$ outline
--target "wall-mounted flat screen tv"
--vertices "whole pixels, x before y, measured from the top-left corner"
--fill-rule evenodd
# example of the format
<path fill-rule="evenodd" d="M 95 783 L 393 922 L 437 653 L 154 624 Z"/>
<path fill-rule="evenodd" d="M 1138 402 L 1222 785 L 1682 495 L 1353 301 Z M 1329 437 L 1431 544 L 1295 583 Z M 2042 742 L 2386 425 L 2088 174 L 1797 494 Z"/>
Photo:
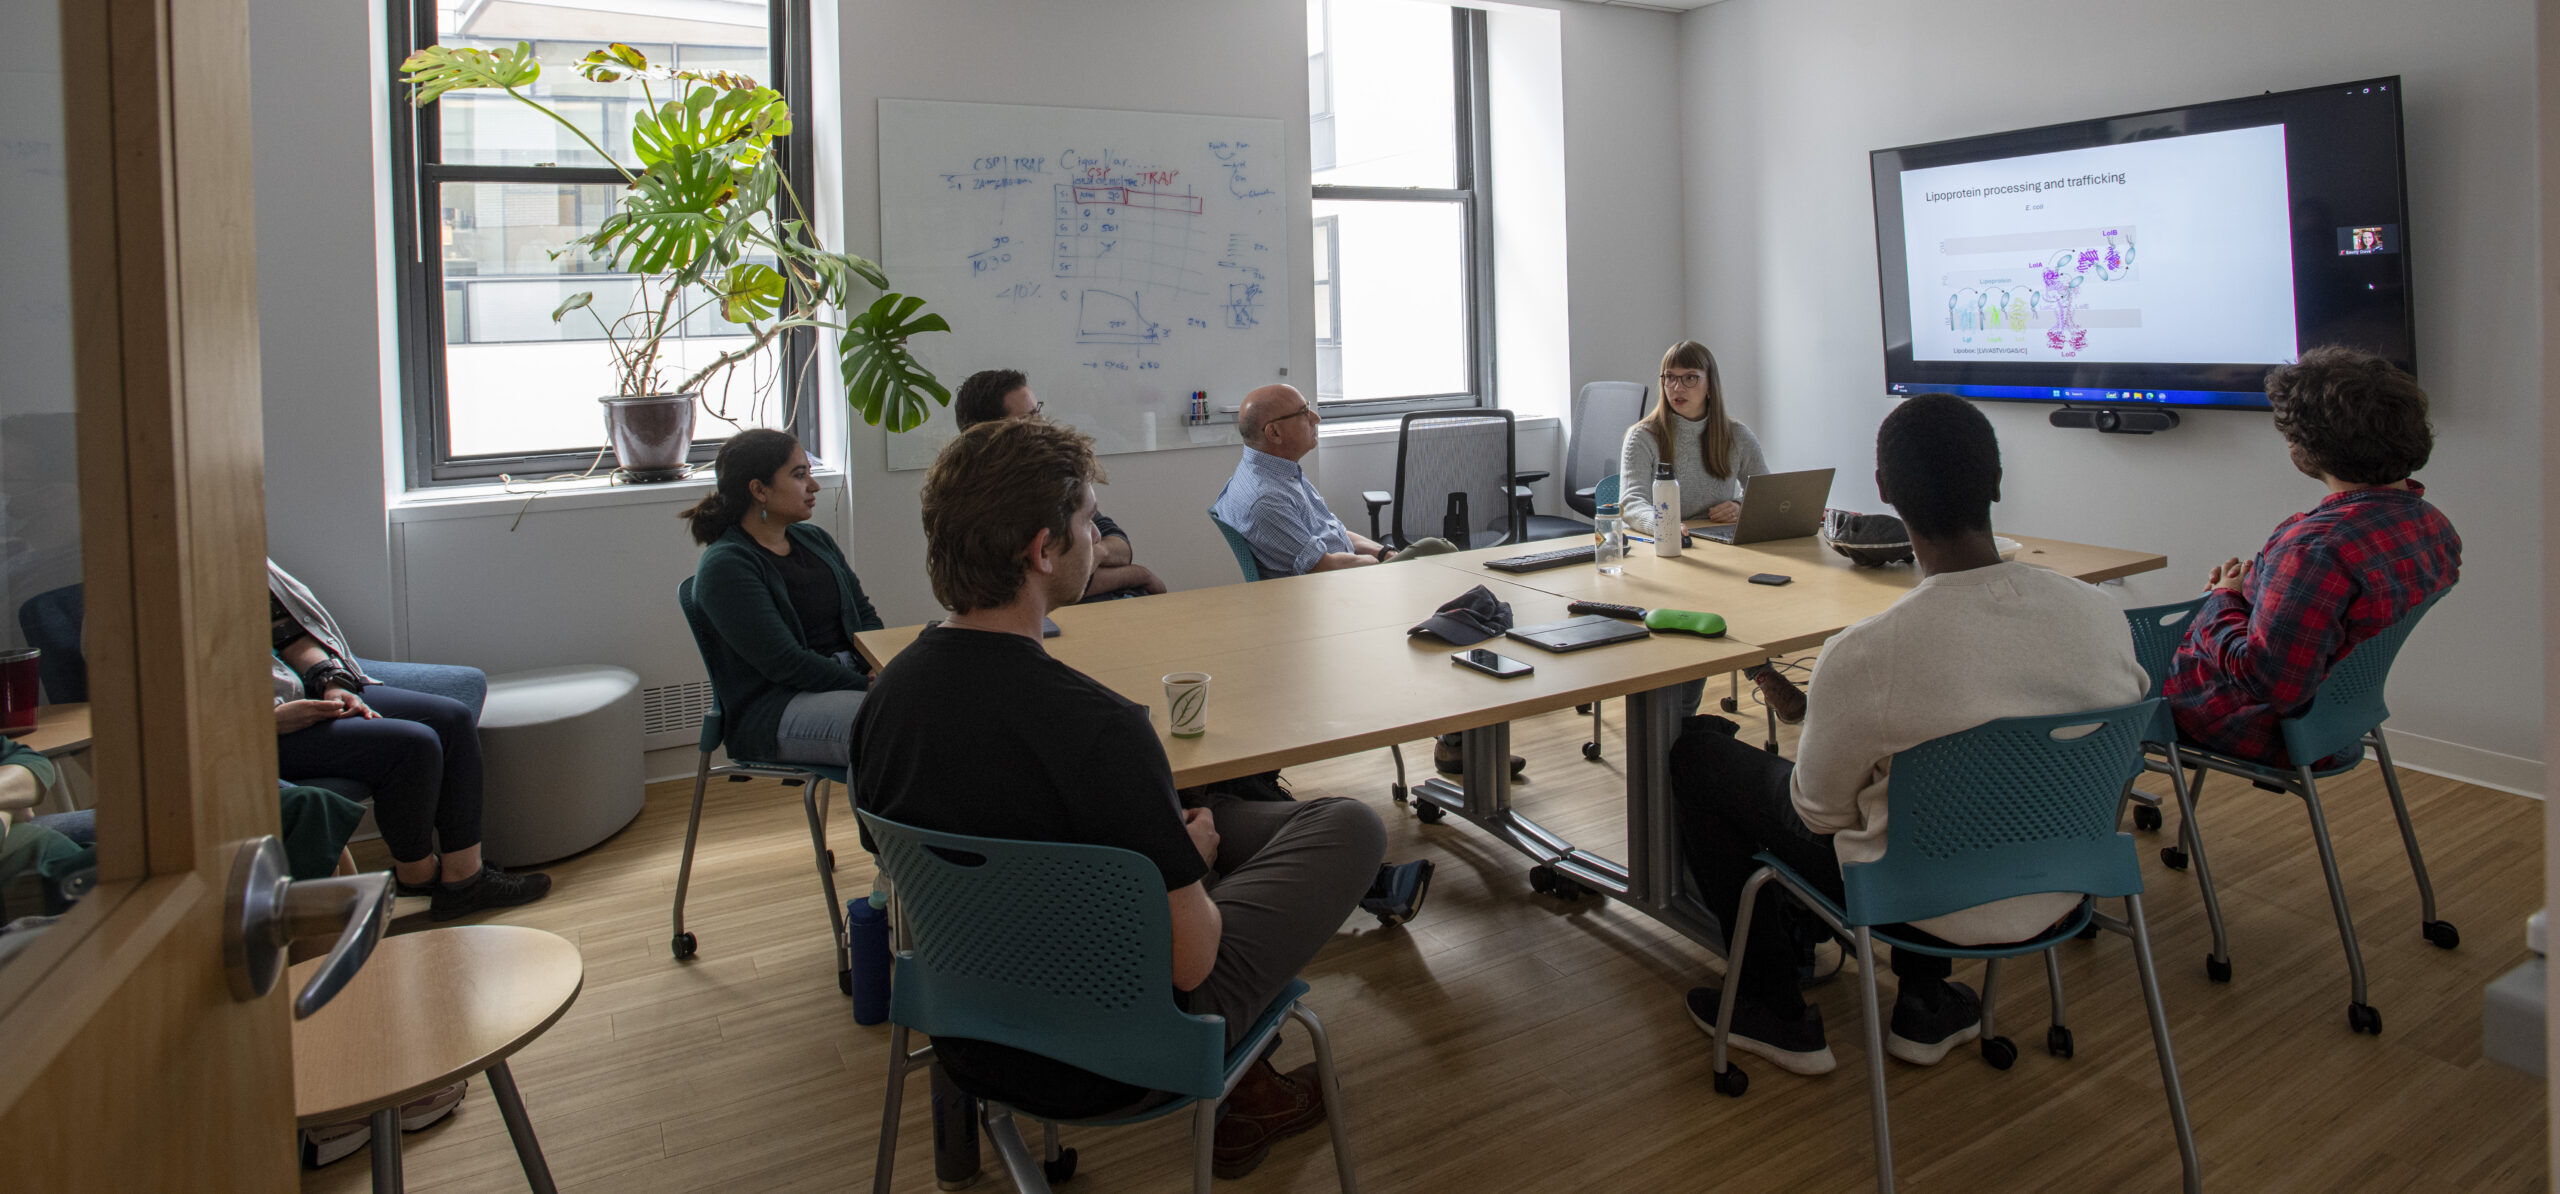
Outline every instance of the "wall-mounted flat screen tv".
<path fill-rule="evenodd" d="M 2085 404 L 2264 409 L 2263 374 L 2314 346 L 2340 343 L 2376 352 L 2415 372 L 2400 80 L 2395 76 L 1878 151 L 1871 154 L 1887 385 L 1892 394 L 1946 391 L 1973 398 Z"/>

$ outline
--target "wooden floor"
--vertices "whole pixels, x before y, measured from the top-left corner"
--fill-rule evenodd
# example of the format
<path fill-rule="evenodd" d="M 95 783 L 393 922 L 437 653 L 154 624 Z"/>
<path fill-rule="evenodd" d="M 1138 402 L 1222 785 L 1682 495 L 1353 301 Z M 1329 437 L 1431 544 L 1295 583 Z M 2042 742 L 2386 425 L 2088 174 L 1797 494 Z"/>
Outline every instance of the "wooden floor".
<path fill-rule="evenodd" d="M 1855 975 L 1816 992 L 1842 1067 L 1824 1079 L 1795 1078 L 1757 1061 L 1744 1099 L 1712 1093 L 1706 1044 L 1680 1005 L 1687 987 L 1714 981 L 1721 965 L 1684 939 L 1594 897 L 1569 905 L 1530 893 L 1523 859 L 1456 820 L 1429 828 L 1389 803 L 1383 751 L 1291 771 L 1299 796 L 1354 795 L 1388 815 L 1390 859 L 1434 859 L 1439 875 L 1420 921 L 1392 931 L 1356 916 L 1305 973 L 1335 1043 L 1364 1189 L 1375 1192 L 1556 1190 L 1857 1189 L 1872 1181 Z M 2385 1030 L 2379 1038 L 2349 1034 L 2344 965 L 2299 804 L 2217 778 L 2204 813 L 2234 943 L 2236 982 L 2216 985 L 2202 971 L 2209 940 L 2191 877 L 2162 867 L 2146 834 L 2152 936 L 2208 1184 L 2217 1190 L 2526 1190 L 2545 1186 L 2544 1084 L 2481 1058 L 2480 990 L 2526 957 L 2521 922 L 2541 902 L 2540 802 L 2407 772 L 2411 809 L 2461 948 L 2442 952 L 2420 940 L 2416 894 L 2372 767 L 2334 784 L 2327 805 Z M 556 895 L 500 918 L 564 933 L 585 952 L 586 989 L 564 1019 L 513 1066 L 560 1187 L 611 1192 L 837 1190 L 868 1186 L 878 1130 L 888 1029 L 858 1027 L 837 987 L 797 791 L 766 782 L 713 785 L 689 909 L 701 956 L 686 965 L 670 960 L 668 913 L 690 782 L 655 785 L 642 817 L 608 844 L 555 867 Z M 2023 1054 L 2005 1074 L 1964 1050 L 1929 1070 L 1890 1063 L 1898 1176 L 1907 1190 L 2175 1190 L 2180 1175 L 2127 941 L 2111 935 L 2062 947 L 2077 1059 L 2057 1060 L 2040 1048 L 2047 1019 L 2041 983 L 2004 981 L 1998 1021 Z M 1564 712 L 1516 725 L 1514 745 L 1532 761 L 1516 803 L 1552 828 L 1604 851 L 1624 841 L 1616 703 L 1602 763 L 1579 756 L 1590 721 Z M 409 1189 L 523 1191 L 523 1180 L 484 1082 L 448 1121 L 405 1139 Z M 1082 1163 L 1069 1191 L 1187 1189 L 1185 1129 L 1170 1122 L 1068 1133 Z M 1285 1142 L 1235 1192 L 1335 1189 L 1323 1132 Z M 933 1189 L 924 1082 L 915 1078 L 905 1107 L 898 1189 Z M 872 872 L 844 815 L 833 826 L 841 892 L 866 893 Z M 303 1179 L 307 1193 L 368 1188 L 363 1151 Z M 1278 1058 L 1284 1069 L 1309 1055 L 1293 1031 Z M 1008 1189 L 991 1155 L 981 1188 Z"/>

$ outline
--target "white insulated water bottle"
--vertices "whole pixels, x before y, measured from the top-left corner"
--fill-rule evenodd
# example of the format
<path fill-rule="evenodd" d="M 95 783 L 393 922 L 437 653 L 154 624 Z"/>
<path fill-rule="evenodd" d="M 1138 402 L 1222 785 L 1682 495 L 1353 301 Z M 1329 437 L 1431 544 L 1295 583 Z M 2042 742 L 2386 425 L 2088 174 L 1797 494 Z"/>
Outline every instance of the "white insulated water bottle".
<path fill-rule="evenodd" d="M 1671 462 L 1657 462 L 1652 483 L 1651 499 L 1656 511 L 1654 545 L 1658 557 L 1678 557 L 1681 553 L 1680 539 L 1683 533 L 1680 488 Z"/>

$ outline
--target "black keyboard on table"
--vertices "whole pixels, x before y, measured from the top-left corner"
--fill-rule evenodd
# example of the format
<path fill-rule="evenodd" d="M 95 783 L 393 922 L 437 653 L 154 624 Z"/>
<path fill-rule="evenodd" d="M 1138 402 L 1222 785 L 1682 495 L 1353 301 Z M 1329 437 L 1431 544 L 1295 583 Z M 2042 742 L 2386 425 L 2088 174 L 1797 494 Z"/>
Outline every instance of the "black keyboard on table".
<path fill-rule="evenodd" d="M 1490 569 L 1511 573 L 1522 573 L 1575 564 L 1591 562 L 1596 559 L 1597 544 L 1587 544 L 1532 554 L 1484 561 L 1484 566 Z"/>

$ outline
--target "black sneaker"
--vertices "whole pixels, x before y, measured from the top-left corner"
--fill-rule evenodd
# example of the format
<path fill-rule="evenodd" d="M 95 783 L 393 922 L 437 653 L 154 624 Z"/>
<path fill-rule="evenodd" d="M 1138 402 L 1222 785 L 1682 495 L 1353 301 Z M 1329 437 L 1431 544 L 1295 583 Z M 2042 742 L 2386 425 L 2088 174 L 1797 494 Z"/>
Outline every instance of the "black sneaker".
<path fill-rule="evenodd" d="M 1779 1019 L 1747 998 L 1736 998 L 1729 1049 L 1764 1057 L 1790 1072 L 1811 1077 L 1826 1074 L 1836 1068 L 1836 1058 L 1827 1045 L 1819 1007 L 1807 1004 L 1801 1017 L 1792 1021 Z M 1721 989 L 1700 987 L 1689 990 L 1685 1003 L 1693 1023 L 1711 1038 L 1715 1035 Z"/>
<path fill-rule="evenodd" d="M 1907 989 L 1900 993 L 1894 1007 L 1885 1050 L 1892 1056 L 1915 1065 L 1934 1065 L 1953 1049 L 1980 1037 L 1981 999 L 1972 989 L 1962 983 L 1942 982 L 1918 992 Z"/>
<path fill-rule="evenodd" d="M 478 874 L 459 883 L 443 883 L 434 890 L 429 916 L 435 921 L 446 921 L 490 909 L 526 904 L 544 898 L 551 886 L 549 875 L 538 873 L 518 875 L 505 873 L 497 867 L 484 865 Z"/>
<path fill-rule="evenodd" d="M 1360 909 L 1377 917 L 1382 926 L 1392 926 L 1408 922 L 1416 916 L 1422 906 L 1434 872 L 1434 864 L 1426 859 L 1401 864 L 1382 864 L 1372 886 L 1359 904 Z"/>
<path fill-rule="evenodd" d="M 422 884 L 412 884 L 399 879 L 395 868 L 393 875 L 395 895 L 401 897 L 433 896 L 441 885 L 441 861 L 439 855 L 431 854 L 428 859 L 433 865 L 430 881 Z"/>

